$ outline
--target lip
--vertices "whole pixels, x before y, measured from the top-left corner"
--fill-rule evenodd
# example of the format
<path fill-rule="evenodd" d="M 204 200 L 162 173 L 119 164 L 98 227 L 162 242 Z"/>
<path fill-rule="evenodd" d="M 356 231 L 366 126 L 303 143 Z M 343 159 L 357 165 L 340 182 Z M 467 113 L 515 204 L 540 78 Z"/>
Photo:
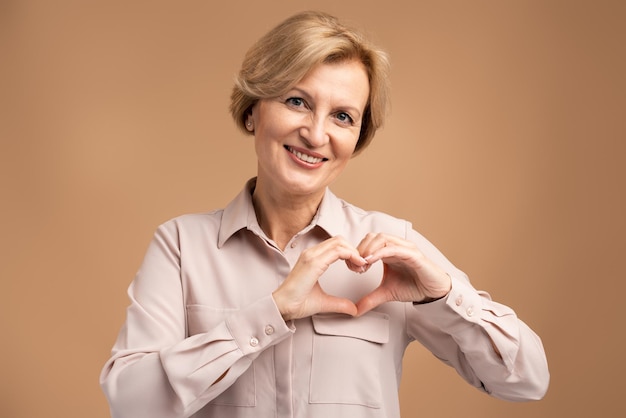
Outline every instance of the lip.
<path fill-rule="evenodd" d="M 284 149 L 288 152 L 288 154 L 293 161 L 304 167 L 311 168 L 315 168 L 320 166 L 329 159 L 322 155 L 302 148 L 288 145 L 284 145 Z"/>

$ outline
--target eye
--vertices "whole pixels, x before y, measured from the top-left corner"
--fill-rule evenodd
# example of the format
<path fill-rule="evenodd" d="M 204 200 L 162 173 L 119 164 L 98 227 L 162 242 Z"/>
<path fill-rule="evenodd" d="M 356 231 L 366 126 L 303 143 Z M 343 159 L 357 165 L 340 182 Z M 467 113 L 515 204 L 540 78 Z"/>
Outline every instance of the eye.
<path fill-rule="evenodd" d="M 299 97 L 291 97 L 286 100 L 286 102 L 287 104 L 295 107 L 302 107 L 305 103 L 303 99 Z"/>
<path fill-rule="evenodd" d="M 338 112 L 336 115 L 336 117 L 339 121 L 344 123 L 353 124 L 354 122 L 353 118 L 347 113 L 345 112 Z"/>

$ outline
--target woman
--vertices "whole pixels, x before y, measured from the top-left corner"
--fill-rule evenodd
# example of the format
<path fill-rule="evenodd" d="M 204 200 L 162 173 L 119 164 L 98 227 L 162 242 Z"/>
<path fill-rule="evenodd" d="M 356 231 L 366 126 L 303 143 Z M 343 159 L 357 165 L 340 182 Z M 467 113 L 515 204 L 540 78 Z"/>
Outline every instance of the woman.
<path fill-rule="evenodd" d="M 354 154 L 366 147 L 383 121 L 387 104 L 388 63 L 385 55 L 329 15 L 307 11 L 286 20 L 258 41 L 246 56 L 231 98 L 231 111 L 239 127 L 254 137 L 259 173 L 225 209 L 203 214 L 182 216 L 159 226 L 140 270 L 129 289 L 130 302 L 127 319 L 100 378 L 114 417 L 399 417 L 398 390 L 403 350 L 416 339 L 476 387 L 499 398 L 514 400 L 541 399 L 547 388 L 549 377 L 541 340 L 507 307 L 491 301 L 488 294 L 474 290 L 464 273 L 457 269 L 407 222 L 378 212 L 365 212 L 335 197 L 328 188 Z"/>

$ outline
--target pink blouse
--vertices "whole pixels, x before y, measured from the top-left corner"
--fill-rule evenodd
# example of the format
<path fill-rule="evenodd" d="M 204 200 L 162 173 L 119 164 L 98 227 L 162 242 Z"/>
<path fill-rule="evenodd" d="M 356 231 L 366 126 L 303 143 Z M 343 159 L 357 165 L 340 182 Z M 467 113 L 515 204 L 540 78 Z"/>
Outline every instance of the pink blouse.
<path fill-rule="evenodd" d="M 130 304 L 125 322 L 100 379 L 114 417 L 144 418 L 205 417 L 324 417 L 399 417 L 398 389 L 405 347 L 416 339 L 472 385 L 496 397 L 517 401 L 543 398 L 550 376 L 540 338 L 507 307 L 492 301 L 487 293 L 475 290 L 464 273 L 453 266 L 433 245 L 413 229 L 409 223 L 378 212 L 367 212 L 342 201 L 328 190 L 311 224 L 292 238 L 283 252 L 259 228 L 251 200 L 254 178 L 225 209 L 175 218 L 158 227 L 142 265 L 129 289 Z M 452 290 L 446 298 L 422 305 L 396 302 L 386 303 L 356 319 L 342 314 L 324 314 L 284 323 L 271 295 L 295 264 L 302 250 L 339 234 L 356 246 L 367 232 L 386 232 L 414 242 L 425 255 L 442 267 L 452 278 Z M 357 301 L 379 284 L 383 268 L 379 262 L 362 275 L 350 271 L 343 262 L 334 263 L 319 281 L 325 292 Z"/>

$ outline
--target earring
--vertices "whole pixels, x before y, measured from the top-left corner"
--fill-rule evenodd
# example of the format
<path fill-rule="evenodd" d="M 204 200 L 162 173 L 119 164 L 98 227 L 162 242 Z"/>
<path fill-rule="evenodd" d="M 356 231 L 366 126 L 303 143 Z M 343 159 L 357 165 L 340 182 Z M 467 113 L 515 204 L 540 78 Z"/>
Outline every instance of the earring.
<path fill-rule="evenodd" d="M 246 122 L 246 126 L 249 131 L 252 131 L 253 124 L 251 120 L 249 120 Z"/>

